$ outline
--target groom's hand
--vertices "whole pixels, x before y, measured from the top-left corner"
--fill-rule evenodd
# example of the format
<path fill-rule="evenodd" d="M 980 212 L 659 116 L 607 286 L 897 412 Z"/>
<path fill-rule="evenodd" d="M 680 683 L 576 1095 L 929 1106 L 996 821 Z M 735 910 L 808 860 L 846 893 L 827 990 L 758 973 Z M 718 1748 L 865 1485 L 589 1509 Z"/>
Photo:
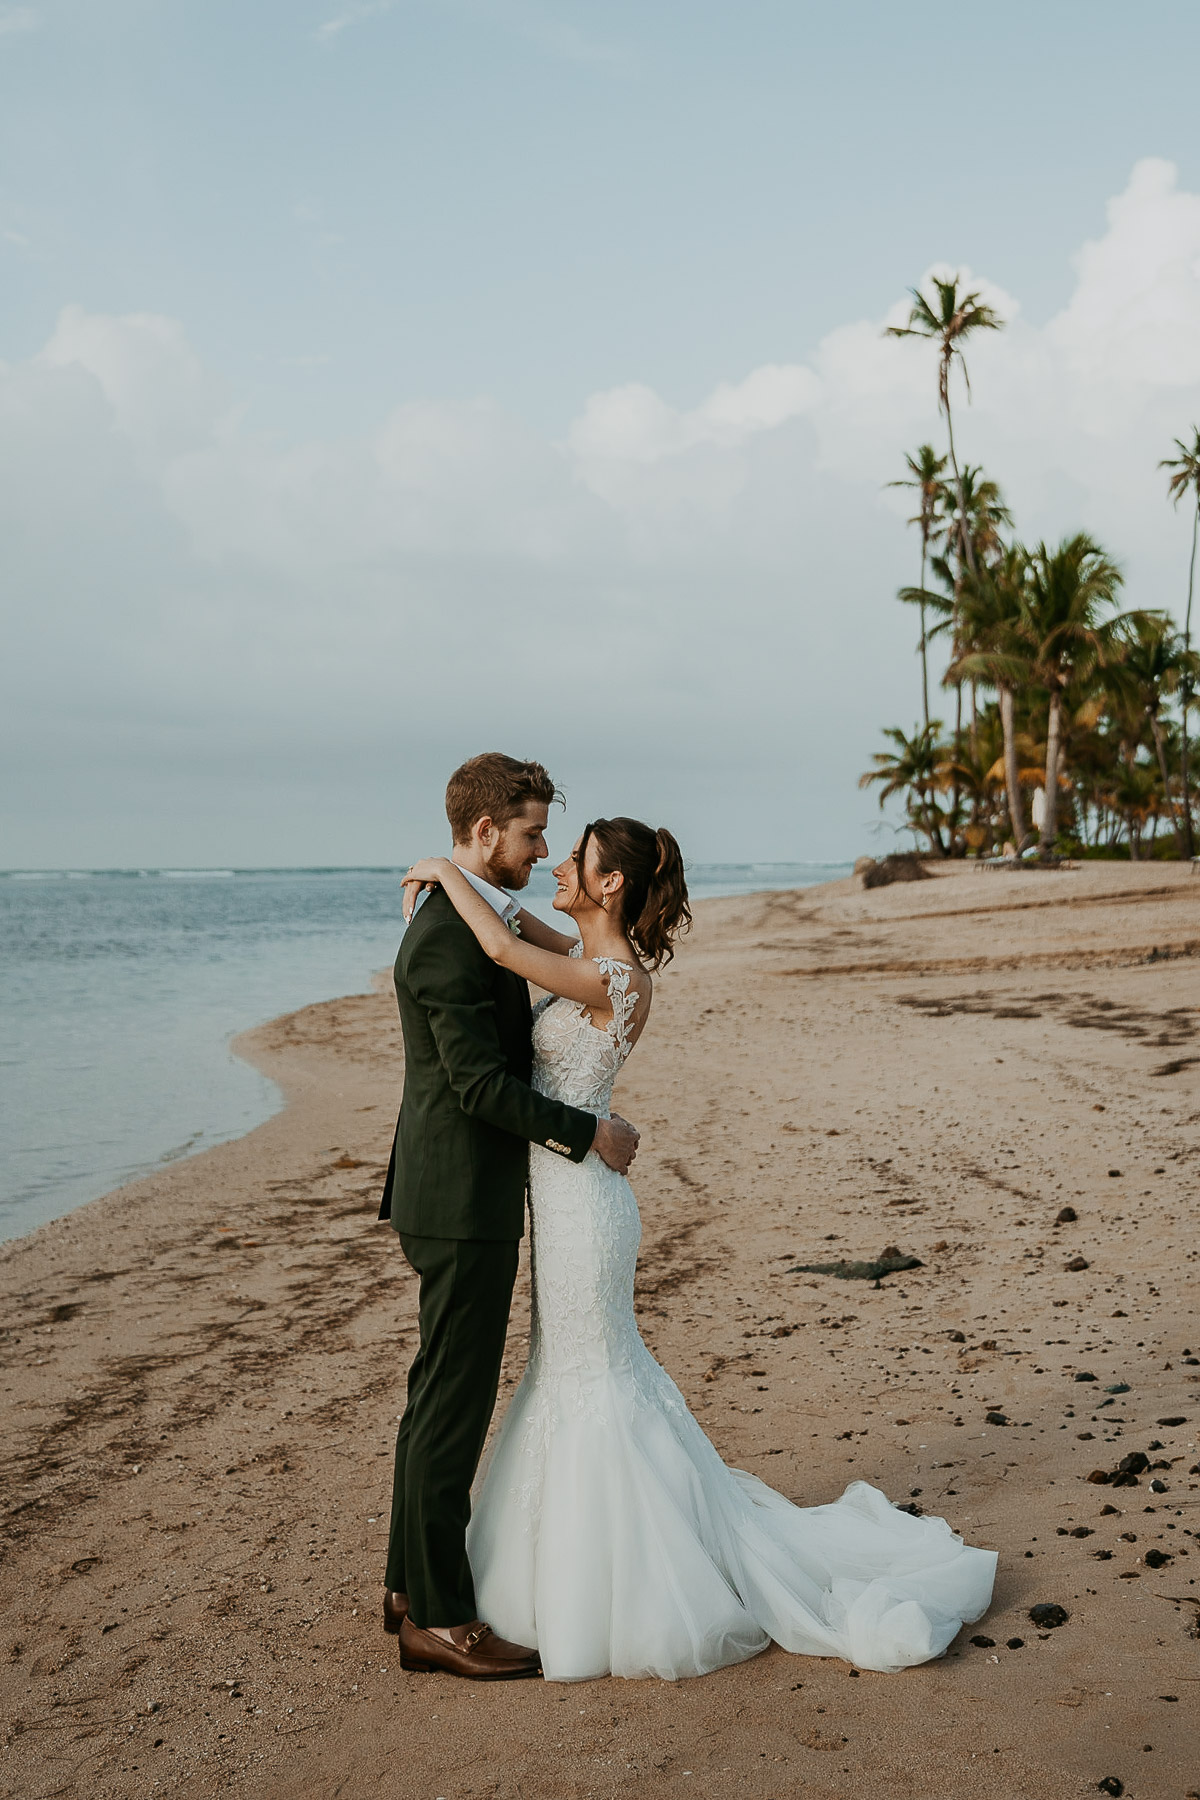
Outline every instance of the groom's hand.
<path fill-rule="evenodd" d="M 606 1164 L 622 1175 L 627 1174 L 636 1153 L 641 1133 L 619 1115 L 614 1114 L 610 1119 L 598 1119 L 596 1135 L 591 1146 Z"/>

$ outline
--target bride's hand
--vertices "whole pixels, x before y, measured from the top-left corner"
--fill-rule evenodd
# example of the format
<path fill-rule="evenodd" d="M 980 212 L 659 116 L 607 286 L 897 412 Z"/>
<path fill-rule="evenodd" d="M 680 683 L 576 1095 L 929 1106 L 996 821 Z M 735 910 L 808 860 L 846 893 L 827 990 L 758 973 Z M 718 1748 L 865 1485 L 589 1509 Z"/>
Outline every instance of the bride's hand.
<path fill-rule="evenodd" d="M 402 911 L 406 924 L 410 923 L 421 893 L 431 891 L 439 885 L 440 869 L 445 860 L 440 858 L 425 858 L 412 865 L 402 880 L 403 894 Z"/>
<path fill-rule="evenodd" d="M 437 884 L 440 880 L 443 872 L 448 865 L 449 859 L 442 857 L 421 858 L 411 866 L 403 879 L 405 884 L 413 882 L 429 885 Z"/>

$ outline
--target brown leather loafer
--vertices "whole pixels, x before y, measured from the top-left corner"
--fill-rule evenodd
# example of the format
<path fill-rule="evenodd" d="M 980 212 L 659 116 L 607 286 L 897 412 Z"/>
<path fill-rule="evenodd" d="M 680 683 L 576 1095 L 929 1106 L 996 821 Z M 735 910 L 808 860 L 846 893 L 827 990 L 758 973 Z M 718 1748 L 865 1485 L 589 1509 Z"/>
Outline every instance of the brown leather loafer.
<path fill-rule="evenodd" d="M 407 1594 L 385 1589 L 383 1604 L 383 1621 L 385 1631 L 396 1636 L 400 1633 L 401 1627 L 409 1612 L 409 1602 Z"/>
<path fill-rule="evenodd" d="M 542 1672 L 537 1651 L 498 1638 L 485 1623 L 479 1621 L 470 1626 L 460 1642 L 451 1643 L 434 1633 L 417 1627 L 406 1617 L 400 1629 L 401 1664 L 409 1672 L 442 1672 L 474 1680 L 508 1680 L 538 1677 Z"/>

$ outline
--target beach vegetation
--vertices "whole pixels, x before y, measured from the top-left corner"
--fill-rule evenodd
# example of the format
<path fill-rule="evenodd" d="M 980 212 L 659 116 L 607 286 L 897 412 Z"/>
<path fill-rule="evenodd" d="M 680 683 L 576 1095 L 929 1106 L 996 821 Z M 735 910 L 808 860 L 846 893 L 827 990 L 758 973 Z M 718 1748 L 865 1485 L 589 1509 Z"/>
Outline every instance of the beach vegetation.
<path fill-rule="evenodd" d="M 923 725 L 927 731 L 930 725 L 927 618 L 925 595 L 930 548 L 937 535 L 943 509 L 945 489 L 942 479 L 948 459 L 938 456 L 932 445 L 925 444 L 904 458 L 910 475 L 887 485 L 914 490 L 918 509 L 907 522 L 918 527 L 920 544 L 920 574 L 918 587 L 912 591 L 920 611 L 919 653 L 921 661 Z"/>
<path fill-rule="evenodd" d="M 1162 610 L 1122 609 L 1125 576 L 1115 556 L 1086 531 L 1026 546 L 1015 534 L 1015 520 L 998 483 L 976 465 L 958 462 L 950 381 L 957 361 L 969 396 L 963 348 L 973 332 L 1002 328 L 999 316 L 957 276 L 932 281 L 929 295 L 914 288 L 908 321 L 887 335 L 930 339 L 938 349 L 937 408 L 946 425 L 946 454 L 925 443 L 905 457 L 906 474 L 888 485 L 909 489 L 918 502 L 909 523 L 920 533 L 920 582 L 897 590 L 900 601 L 919 609 L 922 722 L 910 733 L 893 724 L 859 786 L 878 786 L 880 805 L 902 798 L 905 828 L 930 856 L 1024 856 L 1033 851 L 1046 863 L 1062 855 L 1192 856 L 1196 838 L 1187 723 L 1200 672 L 1190 638 L 1200 524 L 1200 427 L 1159 465 L 1169 473 L 1169 496 L 1193 509 L 1184 629 Z M 955 692 L 955 724 L 949 733 L 930 714 L 930 655 L 938 644 L 945 648 L 942 686 Z M 963 689 L 970 694 L 970 728 L 963 729 Z"/>
<path fill-rule="evenodd" d="M 1180 438 L 1173 441 L 1179 456 L 1162 459 L 1159 466 L 1169 471 L 1168 492 L 1175 506 L 1190 496 L 1192 516 L 1191 542 L 1183 639 L 1184 651 L 1191 651 L 1191 627 L 1197 553 L 1197 541 L 1200 530 L 1200 427 L 1192 426 L 1193 438 L 1190 445 Z M 1185 854 L 1194 856 L 1194 838 L 1190 792 L 1188 717 L 1194 680 L 1190 673 L 1184 679 L 1181 712 L 1181 782 Z"/>
<path fill-rule="evenodd" d="M 880 783 L 879 803 L 882 808 L 892 796 L 903 795 L 908 826 L 920 842 L 924 838 L 931 853 L 943 856 L 949 854 L 950 815 L 940 807 L 937 796 L 948 784 L 948 768 L 941 738 L 942 722 L 934 719 L 929 725 L 916 727 L 910 737 L 899 727 L 886 728 L 883 734 L 893 747 L 873 754 L 873 768 L 860 776 L 860 788 Z"/>
<path fill-rule="evenodd" d="M 942 560 L 946 571 L 952 571 L 950 622 L 951 634 L 957 639 L 958 607 L 963 574 L 976 571 L 978 556 L 976 522 L 980 501 L 972 479 L 979 472 L 960 469 L 955 445 L 951 379 L 956 363 L 961 373 L 966 396 L 970 400 L 970 384 L 965 355 L 966 343 L 977 333 L 1003 329 L 1004 322 L 977 290 L 967 289 L 959 272 L 944 278 L 932 274 L 927 294 L 917 287 L 910 290 L 911 304 L 906 324 L 888 327 L 884 335 L 899 339 L 920 338 L 937 347 L 937 405 L 946 425 L 947 453 L 953 478 L 948 491 L 943 489 L 940 508 L 945 554 Z M 962 681 L 954 681 L 955 699 L 954 745 L 957 759 L 962 737 Z M 960 796 L 954 776 L 951 787 L 951 812 L 956 820 L 960 810 Z M 974 692 L 972 726 L 977 725 Z"/>

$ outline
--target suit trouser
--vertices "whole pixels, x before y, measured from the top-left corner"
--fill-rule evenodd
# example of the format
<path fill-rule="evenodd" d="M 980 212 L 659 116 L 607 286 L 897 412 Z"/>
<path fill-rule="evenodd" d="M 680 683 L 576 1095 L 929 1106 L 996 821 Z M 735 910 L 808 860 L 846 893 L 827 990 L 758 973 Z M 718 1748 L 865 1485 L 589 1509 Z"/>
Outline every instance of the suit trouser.
<path fill-rule="evenodd" d="M 519 1253 L 517 1241 L 454 1240 L 399 1234 L 405 1257 L 420 1276 L 419 1349 L 409 1371 L 406 1406 L 397 1436 L 386 1587 L 407 1593 L 414 1625 L 455 1626 L 478 1617 L 465 1540 L 470 1513 L 470 1491 L 495 1405 Z"/>

